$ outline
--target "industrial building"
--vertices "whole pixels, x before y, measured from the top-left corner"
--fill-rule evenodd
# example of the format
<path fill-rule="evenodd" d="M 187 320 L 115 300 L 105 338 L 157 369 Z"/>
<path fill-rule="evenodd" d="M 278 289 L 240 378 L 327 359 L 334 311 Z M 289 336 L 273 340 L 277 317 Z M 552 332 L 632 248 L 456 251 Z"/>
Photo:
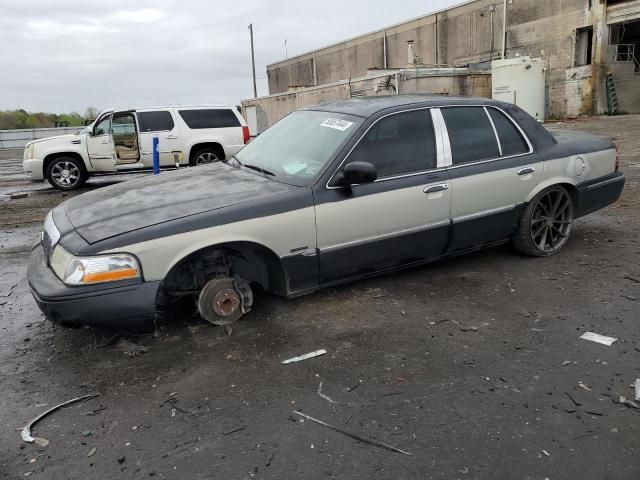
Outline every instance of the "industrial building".
<path fill-rule="evenodd" d="M 514 102 L 541 120 L 607 113 L 640 113 L 640 0 L 472 0 L 442 11 L 435 12 L 268 65 L 267 69 L 269 96 L 242 101 L 243 112 L 253 134 L 259 133 L 291 111 L 315 103 L 359 96 L 417 92 L 492 97 Z"/>

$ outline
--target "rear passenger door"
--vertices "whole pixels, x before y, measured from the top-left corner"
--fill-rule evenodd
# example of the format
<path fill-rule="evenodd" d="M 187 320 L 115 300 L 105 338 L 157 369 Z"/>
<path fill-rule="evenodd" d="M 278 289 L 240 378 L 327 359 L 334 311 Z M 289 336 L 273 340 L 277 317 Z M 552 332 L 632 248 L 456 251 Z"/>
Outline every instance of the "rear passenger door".
<path fill-rule="evenodd" d="M 326 284 L 426 260 L 441 255 L 448 239 L 450 215 L 450 194 L 445 169 L 438 166 L 438 146 L 429 109 L 395 113 L 385 116 L 372 125 L 346 157 L 329 182 L 315 187 L 317 241 L 319 256 L 320 284 Z M 376 182 L 348 187 L 336 187 L 331 182 L 345 165 L 355 161 L 369 162 L 377 168 L 378 178 Z"/>
<path fill-rule="evenodd" d="M 173 154 L 182 151 L 180 140 L 179 131 L 175 123 L 171 112 L 167 110 L 157 110 L 155 111 L 147 111 L 137 112 L 139 132 L 139 141 L 141 157 L 145 166 L 150 167 L 153 165 L 153 154 L 152 143 L 154 137 L 158 137 L 159 142 L 158 146 L 161 166 L 174 166 L 176 162 Z"/>
<path fill-rule="evenodd" d="M 456 252 L 507 238 L 514 232 L 527 195 L 536 187 L 543 177 L 543 167 L 526 136 L 516 123 L 501 110 L 494 107 L 470 106 L 453 106 L 440 109 L 448 137 L 450 155 L 448 171 L 452 188 L 452 236 L 449 252 Z"/>

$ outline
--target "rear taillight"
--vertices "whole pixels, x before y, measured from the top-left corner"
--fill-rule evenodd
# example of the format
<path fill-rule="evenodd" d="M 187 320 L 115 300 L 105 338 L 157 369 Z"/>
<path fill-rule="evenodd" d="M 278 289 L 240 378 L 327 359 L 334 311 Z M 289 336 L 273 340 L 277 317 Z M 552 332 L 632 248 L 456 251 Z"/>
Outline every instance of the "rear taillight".
<path fill-rule="evenodd" d="M 242 126 L 243 140 L 244 144 L 246 144 L 249 142 L 250 138 L 250 134 L 248 126 Z"/>
<path fill-rule="evenodd" d="M 615 172 L 618 172 L 620 167 L 620 153 L 619 148 L 620 147 L 616 146 L 616 153 L 615 168 Z"/>

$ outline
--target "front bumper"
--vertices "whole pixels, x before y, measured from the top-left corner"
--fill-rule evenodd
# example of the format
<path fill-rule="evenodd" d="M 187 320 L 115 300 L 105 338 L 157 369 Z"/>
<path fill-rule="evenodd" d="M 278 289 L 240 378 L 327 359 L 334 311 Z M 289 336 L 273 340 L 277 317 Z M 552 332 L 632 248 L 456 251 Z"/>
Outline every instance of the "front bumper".
<path fill-rule="evenodd" d="M 616 202 L 620 197 L 624 188 L 625 182 L 625 177 L 623 173 L 619 171 L 609 175 L 578 185 L 577 190 L 576 214 L 575 217 L 578 218 L 601 209 Z"/>
<path fill-rule="evenodd" d="M 39 244 L 31 251 L 28 267 L 28 280 L 33 295 L 39 307 L 48 319 L 56 323 L 68 325 L 88 325 L 109 328 L 118 328 L 130 330 L 147 330 L 153 327 L 156 309 L 156 298 L 160 282 L 144 282 L 138 279 L 103 284 L 74 287 L 65 285 L 46 264 L 43 248 Z"/>
<path fill-rule="evenodd" d="M 27 159 L 23 160 L 23 170 L 25 175 L 28 180 L 35 181 L 40 181 L 44 180 L 43 163 L 43 159 Z"/>

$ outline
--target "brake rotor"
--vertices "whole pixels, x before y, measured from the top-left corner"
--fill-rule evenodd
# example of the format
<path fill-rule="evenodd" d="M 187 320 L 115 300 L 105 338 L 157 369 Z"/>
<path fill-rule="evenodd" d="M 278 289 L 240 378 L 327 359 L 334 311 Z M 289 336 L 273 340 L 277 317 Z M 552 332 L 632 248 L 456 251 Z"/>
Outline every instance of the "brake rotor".
<path fill-rule="evenodd" d="M 253 297 L 251 289 L 248 283 L 244 280 L 238 277 L 232 278 L 224 277 L 213 279 L 207 282 L 200 292 L 197 303 L 198 312 L 202 318 L 211 323 L 220 326 L 226 326 L 230 325 L 236 321 L 249 311 L 253 301 Z"/>

